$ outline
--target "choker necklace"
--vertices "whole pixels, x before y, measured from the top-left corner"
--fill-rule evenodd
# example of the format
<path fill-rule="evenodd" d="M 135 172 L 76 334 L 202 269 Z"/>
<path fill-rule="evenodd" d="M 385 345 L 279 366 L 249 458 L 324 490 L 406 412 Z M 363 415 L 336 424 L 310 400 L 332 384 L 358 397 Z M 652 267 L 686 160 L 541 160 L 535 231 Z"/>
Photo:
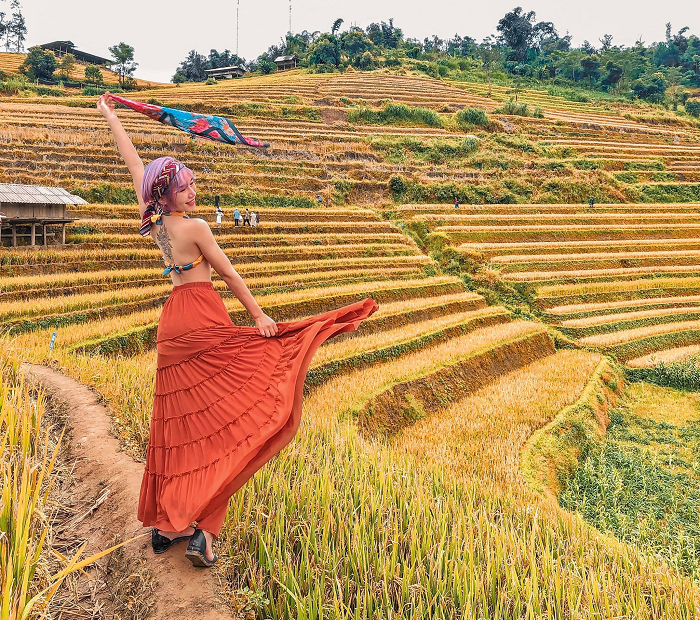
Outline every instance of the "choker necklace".
<path fill-rule="evenodd" d="M 189 216 L 183 211 L 184 212 L 175 211 L 171 212 L 165 211 L 164 210 L 163 215 L 174 215 L 180 217 L 189 218 Z"/>

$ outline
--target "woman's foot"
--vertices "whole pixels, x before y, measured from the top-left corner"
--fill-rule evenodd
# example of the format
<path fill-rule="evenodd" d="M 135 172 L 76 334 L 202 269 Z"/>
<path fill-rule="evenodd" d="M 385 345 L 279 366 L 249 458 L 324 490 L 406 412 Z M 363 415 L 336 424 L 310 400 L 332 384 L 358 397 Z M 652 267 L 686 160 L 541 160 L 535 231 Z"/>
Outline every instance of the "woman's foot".
<path fill-rule="evenodd" d="M 208 561 L 213 562 L 214 560 L 214 556 L 212 548 L 213 544 L 213 533 L 203 530 L 202 531 L 206 540 L 206 545 L 205 556 Z"/>
<path fill-rule="evenodd" d="M 212 548 L 213 534 L 207 531 L 197 528 L 188 545 L 185 555 L 192 563 L 196 567 L 210 567 L 214 565 L 218 559 L 218 556 L 212 552 Z"/>

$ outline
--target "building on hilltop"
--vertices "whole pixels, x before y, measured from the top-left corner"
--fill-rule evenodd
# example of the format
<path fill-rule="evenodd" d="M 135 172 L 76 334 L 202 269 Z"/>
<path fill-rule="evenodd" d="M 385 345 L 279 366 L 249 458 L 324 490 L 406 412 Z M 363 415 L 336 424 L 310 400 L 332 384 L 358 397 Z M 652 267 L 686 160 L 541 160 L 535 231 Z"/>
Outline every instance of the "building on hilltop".
<path fill-rule="evenodd" d="M 49 235 L 54 238 L 57 234 L 48 230 L 49 226 L 61 226 L 61 244 L 65 244 L 66 224 L 76 220 L 66 217 L 66 205 L 88 204 L 85 200 L 68 192 L 64 189 L 16 184 L 8 184 L 0 183 L 0 246 L 6 242 L 13 247 L 17 247 L 18 239 L 27 238 L 31 246 L 36 245 L 37 235 L 41 238 L 43 247 L 47 245 Z"/>
<path fill-rule="evenodd" d="M 293 54 L 294 55 L 280 56 L 276 57 L 273 62 L 277 65 L 277 70 L 282 71 L 292 69 L 297 67 L 298 63 L 297 55 Z"/>
<path fill-rule="evenodd" d="M 232 66 L 209 69 L 205 69 L 205 72 L 208 78 L 221 79 L 229 79 L 241 77 L 247 72 L 241 65 Z"/>
<path fill-rule="evenodd" d="M 67 54 L 72 54 L 77 61 L 99 65 L 107 65 L 112 63 L 113 61 L 96 55 L 81 51 L 76 49 L 74 44 L 70 41 L 55 41 L 53 42 L 40 45 L 41 48 L 47 50 L 52 51 L 57 58 L 59 58 Z"/>

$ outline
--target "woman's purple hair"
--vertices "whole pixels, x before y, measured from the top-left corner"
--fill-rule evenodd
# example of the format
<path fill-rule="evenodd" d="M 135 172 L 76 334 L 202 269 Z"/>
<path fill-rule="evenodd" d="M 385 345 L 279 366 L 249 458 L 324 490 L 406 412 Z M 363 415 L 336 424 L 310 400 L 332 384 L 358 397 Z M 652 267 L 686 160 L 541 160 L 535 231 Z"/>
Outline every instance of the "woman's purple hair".
<path fill-rule="evenodd" d="M 182 163 L 172 157 L 167 156 L 155 159 L 145 166 L 141 189 L 143 201 L 147 204 L 152 201 L 152 195 L 153 185 L 156 179 L 160 174 L 164 166 L 172 162 Z M 191 170 L 183 164 L 181 169 L 175 176 L 165 192 L 159 201 L 167 211 L 168 205 L 174 194 L 182 191 L 187 188 L 190 181 L 195 175 Z"/>

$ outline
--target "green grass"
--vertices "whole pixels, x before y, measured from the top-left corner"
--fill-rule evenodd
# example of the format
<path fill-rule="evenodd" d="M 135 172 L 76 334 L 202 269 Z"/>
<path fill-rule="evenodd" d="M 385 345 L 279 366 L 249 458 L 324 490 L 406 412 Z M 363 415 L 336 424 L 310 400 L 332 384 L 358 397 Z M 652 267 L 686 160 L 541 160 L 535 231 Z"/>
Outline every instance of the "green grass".
<path fill-rule="evenodd" d="M 409 136 L 396 138 L 388 137 L 375 137 L 370 140 L 372 149 L 383 154 L 387 161 L 394 163 L 400 163 L 405 162 L 412 158 L 416 160 L 432 163 L 442 163 L 447 161 L 464 159 L 477 150 L 479 143 L 477 139 L 469 137 L 461 139 L 454 139 L 434 138 L 426 140 Z"/>
<path fill-rule="evenodd" d="M 592 451 L 584 456 L 580 467 L 559 496 L 560 504 L 566 509 L 579 511 L 587 522 L 652 555 L 662 557 L 672 566 L 697 580 L 700 576 L 700 524 L 697 516 L 700 505 L 700 475 L 697 458 L 700 446 L 700 397 L 689 398 L 668 388 L 646 386 L 628 390 L 622 405 L 610 412 L 610 421 L 605 442 L 600 450 Z M 663 400 L 665 405 L 654 412 L 654 400 Z M 642 409 L 645 417 L 636 414 Z M 669 405 L 673 418 L 668 416 Z"/>
<path fill-rule="evenodd" d="M 388 102 L 383 109 L 377 110 L 364 106 L 349 110 L 347 118 L 348 122 L 353 123 L 376 125 L 403 125 L 412 126 L 443 127 L 443 122 L 437 112 L 423 107 L 416 107 Z"/>

